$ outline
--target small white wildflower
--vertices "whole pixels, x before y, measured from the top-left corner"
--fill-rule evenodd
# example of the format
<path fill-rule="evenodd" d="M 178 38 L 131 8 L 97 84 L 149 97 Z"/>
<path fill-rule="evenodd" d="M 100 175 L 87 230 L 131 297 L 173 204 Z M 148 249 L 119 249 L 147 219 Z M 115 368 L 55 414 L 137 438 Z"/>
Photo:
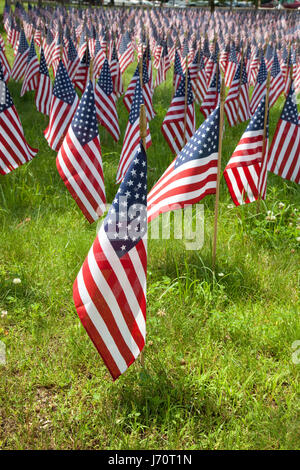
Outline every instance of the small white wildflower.
<path fill-rule="evenodd" d="M 227 208 L 230 209 L 234 208 L 234 205 L 233 204 L 229 204 L 228 203 Z"/>
<path fill-rule="evenodd" d="M 21 279 L 19 278 L 14 278 L 12 282 L 14 283 L 12 284 L 16 284 L 14 285 L 19 284 L 21 283 Z"/>
<path fill-rule="evenodd" d="M 221 272 L 219 273 L 218 274 L 219 277 L 223 277 L 224 275 L 225 274 Z"/>
<path fill-rule="evenodd" d="M 300 242 L 300 237 L 298 237 L 296 238 L 297 242 Z"/>
<path fill-rule="evenodd" d="M 285 204 L 281 202 L 279 202 L 278 206 L 281 210 L 284 206 L 285 208 Z"/>
<path fill-rule="evenodd" d="M 2 310 L 1 313 L 1 318 L 4 318 L 7 314 L 8 312 L 6 310 Z"/>

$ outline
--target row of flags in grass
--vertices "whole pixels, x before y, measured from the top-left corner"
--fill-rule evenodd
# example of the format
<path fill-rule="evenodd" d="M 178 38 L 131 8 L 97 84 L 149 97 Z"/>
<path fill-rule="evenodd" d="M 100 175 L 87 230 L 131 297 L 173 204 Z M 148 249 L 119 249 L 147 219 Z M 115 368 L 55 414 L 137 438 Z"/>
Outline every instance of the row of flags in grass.
<path fill-rule="evenodd" d="M 114 379 L 120 376 L 135 361 L 145 345 L 146 328 L 147 224 L 162 213 L 198 202 L 205 196 L 216 192 L 220 121 L 220 83 L 225 61 L 217 52 L 217 42 L 213 41 L 212 57 L 207 57 L 205 43 L 193 58 L 189 57 L 189 41 L 185 35 L 182 49 L 174 47 L 174 92 L 171 104 L 162 125 L 162 132 L 176 157 L 149 192 L 147 186 L 147 165 L 146 150 L 151 143 L 148 121 L 154 118 L 152 98 L 153 91 L 150 40 L 139 49 L 140 61 L 123 99 L 130 113 L 117 172 L 117 181 L 120 185 L 112 205 L 76 278 L 73 289 L 74 302 L 80 319 Z M 115 105 L 116 99 L 111 62 L 116 49 L 112 48 L 111 56 L 104 54 L 97 81 L 90 67 L 91 55 L 97 53 L 97 40 L 94 46 L 80 34 L 84 41 L 79 41 L 77 53 L 80 59 L 82 79 L 78 81 L 78 72 L 71 72 L 60 44 L 59 52 L 54 65 L 55 79 L 52 91 L 46 56 L 42 48 L 39 63 L 34 48 L 34 39 L 25 50 L 27 56 L 23 76 L 22 91 L 36 90 L 36 106 L 50 116 L 45 135 L 50 146 L 58 152 L 56 162 L 59 174 L 84 215 L 92 223 L 104 214 L 106 201 L 98 123 L 104 125 L 116 141 L 120 135 Z M 268 170 L 300 184 L 300 128 L 291 66 L 287 68 L 291 77 L 283 110 L 270 147 L 268 128 L 269 108 L 278 93 L 278 83 L 271 79 L 269 103 L 267 97 L 267 53 L 256 56 L 257 70 L 251 102 L 249 98 L 249 73 L 247 55 L 241 52 L 235 67 L 225 67 L 225 79 L 229 86 L 224 108 L 230 126 L 251 119 L 223 173 L 231 196 L 236 205 L 248 203 L 266 196 Z M 2 71 L 0 112 L 1 172 L 6 173 L 32 158 L 38 152 L 27 144 Z M 159 80 L 165 80 L 167 49 L 165 42 L 158 50 L 152 48 L 157 65 Z M 122 67 L 132 60 L 134 48 L 128 34 L 123 34 L 120 45 L 123 55 L 127 50 Z M 194 99 L 199 92 L 201 110 L 206 118 L 196 131 Z M 140 116 L 144 104 L 147 115 L 145 149 L 140 139 Z M 74 87 L 79 83 L 83 92 L 80 101 Z M 21 56 L 17 52 L 15 60 L 20 70 Z M 199 70 L 204 63 L 204 73 L 199 79 Z M 42 74 L 45 83 L 40 86 Z M 70 77 L 77 77 L 77 84 Z M 120 86 L 118 97 L 123 93 Z"/>

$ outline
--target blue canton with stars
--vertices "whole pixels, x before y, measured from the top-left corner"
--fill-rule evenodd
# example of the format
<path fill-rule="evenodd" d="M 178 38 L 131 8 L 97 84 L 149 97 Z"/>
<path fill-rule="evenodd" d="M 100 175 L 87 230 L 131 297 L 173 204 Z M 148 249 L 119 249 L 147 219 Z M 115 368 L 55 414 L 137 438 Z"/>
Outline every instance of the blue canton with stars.
<path fill-rule="evenodd" d="M 292 83 L 287 97 L 284 106 L 281 116 L 281 120 L 284 120 L 296 125 L 298 125 L 298 113 L 297 108 L 296 97 L 293 83 Z"/>
<path fill-rule="evenodd" d="M 220 110 L 219 105 L 203 123 L 184 147 L 178 155 L 175 161 L 175 168 L 179 167 L 179 166 L 196 159 L 204 158 L 208 157 L 212 154 L 218 152 L 219 134 L 219 126 Z"/>
<path fill-rule="evenodd" d="M 92 140 L 98 136 L 98 126 L 97 121 L 94 94 L 93 85 L 90 80 L 77 108 L 76 112 L 72 121 L 72 128 L 79 142 L 83 146 L 88 142 Z"/>
<path fill-rule="evenodd" d="M 76 95 L 76 93 L 62 60 L 60 60 L 57 72 L 54 83 L 53 91 L 53 95 L 59 99 L 71 105 L 72 105 Z"/>
<path fill-rule="evenodd" d="M 110 71 L 109 64 L 107 58 L 105 58 L 101 71 L 97 85 L 103 90 L 106 95 L 111 95 L 113 91 L 113 84 Z"/>
<path fill-rule="evenodd" d="M 70 62 L 74 62 L 77 59 L 78 55 L 75 47 L 73 42 L 71 38 L 69 39 L 68 54 L 68 59 Z"/>
<path fill-rule="evenodd" d="M 40 64 L 39 71 L 40 73 L 45 75 L 49 77 L 49 74 L 45 58 L 44 53 L 43 47 L 42 49 L 41 47 L 40 58 Z"/>
<path fill-rule="evenodd" d="M 6 110 L 14 105 L 9 91 L 4 81 L 1 82 L 0 93 L 0 113 L 4 112 Z"/>
<path fill-rule="evenodd" d="M 274 56 L 274 58 L 271 70 L 271 76 L 274 78 L 279 74 L 281 70 L 277 54 L 275 49 Z"/>
<path fill-rule="evenodd" d="M 27 63 L 28 63 L 36 56 L 35 45 L 34 47 L 34 42 L 33 38 L 32 38 L 30 46 L 29 53 L 27 59 Z"/>
<path fill-rule="evenodd" d="M 30 49 L 29 48 L 25 35 L 25 34 L 23 30 L 21 30 L 19 42 L 18 51 L 19 54 L 22 54 L 28 50 L 26 49 Z"/>
<path fill-rule="evenodd" d="M 264 97 L 259 104 L 255 113 L 251 119 L 245 132 L 249 132 L 254 131 L 263 130 L 264 126 L 265 107 L 266 97 Z M 267 123 L 267 136 L 268 134 L 268 121 Z"/>
<path fill-rule="evenodd" d="M 135 89 L 134 96 L 132 103 L 129 115 L 129 121 L 132 126 L 138 118 L 139 119 L 140 112 L 140 108 L 141 104 L 144 104 L 143 96 L 142 91 L 140 84 L 140 80 L 138 76 Z"/>
<path fill-rule="evenodd" d="M 174 69 L 174 73 L 183 77 L 184 75 L 181 64 L 178 52 L 176 49 L 175 54 Z"/>
<path fill-rule="evenodd" d="M 262 54 L 260 66 L 257 77 L 257 83 L 262 84 L 267 80 L 267 71 L 264 58 Z"/>
<path fill-rule="evenodd" d="M 175 94 L 174 98 L 180 98 L 185 97 L 185 74 L 183 74 L 184 79 L 181 79 L 180 83 Z M 190 77 L 190 75 L 188 71 L 187 90 L 187 105 L 191 105 L 193 102 L 193 94 L 191 82 Z"/>
<path fill-rule="evenodd" d="M 147 232 L 147 156 L 141 144 L 126 173 L 104 222 L 104 229 L 116 254 L 120 258 L 134 247 Z"/>

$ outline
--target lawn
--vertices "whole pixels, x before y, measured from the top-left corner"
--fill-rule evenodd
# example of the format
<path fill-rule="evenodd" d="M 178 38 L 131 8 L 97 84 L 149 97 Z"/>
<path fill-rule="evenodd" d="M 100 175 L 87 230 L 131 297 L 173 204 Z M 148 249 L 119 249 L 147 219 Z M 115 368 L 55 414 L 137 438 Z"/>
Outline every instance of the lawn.
<path fill-rule="evenodd" d="M 113 382 L 80 322 L 72 301 L 72 284 L 96 235 L 96 224 L 90 225 L 85 219 L 65 187 L 56 169 L 56 153 L 50 150 L 43 135 L 49 119 L 36 111 L 33 92 L 20 98 L 21 84 L 10 80 L 9 86 L 29 144 L 39 148 L 39 153 L 31 162 L 0 179 L 0 340 L 6 344 L 7 365 L 0 365 L 0 448 L 8 449 L 299 449 L 299 366 L 292 361 L 292 343 L 300 338 L 299 313 L 299 257 L 300 193 L 297 185 L 269 173 L 267 195 L 258 215 L 255 203 L 239 208 L 233 207 L 225 181 L 221 179 L 219 229 L 216 274 L 211 271 L 214 195 L 204 198 L 205 232 L 203 248 L 198 251 L 185 251 L 183 242 L 172 237 L 168 240 L 150 240 L 148 250 L 147 333 L 144 368 L 139 360 L 117 381 Z M 149 124 L 153 143 L 148 152 L 149 189 L 174 158 L 159 129 L 170 102 L 172 76 L 169 71 L 167 83 L 155 90 L 154 106 L 158 116 Z M 110 203 L 116 191 L 115 176 L 128 114 L 120 99 L 118 105 L 121 132 L 120 142 L 115 144 L 104 128 L 100 128 L 107 199 Z M 226 122 L 222 160 L 224 168 L 246 126 L 242 124 L 231 130 Z M 270 113 L 270 138 L 272 138 L 284 101 L 282 96 Z M 137 64 L 131 64 L 124 77 L 126 88 Z M 203 121 L 197 108 L 197 127 Z M 268 211 L 274 212 L 274 220 L 267 220 Z M 13 278 L 21 278 L 21 284 L 13 284 Z M 14 58 L 8 46 L 10 62 Z"/>

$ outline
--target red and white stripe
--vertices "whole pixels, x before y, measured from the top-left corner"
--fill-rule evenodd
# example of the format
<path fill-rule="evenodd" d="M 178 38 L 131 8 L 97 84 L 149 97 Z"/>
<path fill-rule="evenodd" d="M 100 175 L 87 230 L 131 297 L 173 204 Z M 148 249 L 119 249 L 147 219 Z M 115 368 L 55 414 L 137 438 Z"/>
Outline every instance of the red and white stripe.
<path fill-rule="evenodd" d="M 0 173 L 4 175 L 9 173 L 20 166 L 29 161 L 37 154 L 38 150 L 31 147 L 26 141 L 21 123 L 17 112 L 15 106 L 11 106 L 0 114 L 0 126 L 1 130 L 0 135 Z"/>
<path fill-rule="evenodd" d="M 115 141 L 118 141 L 120 137 L 120 131 L 116 106 L 115 98 L 114 94 L 107 95 L 100 86 L 96 83 L 95 90 L 95 102 L 96 108 L 97 118 L 100 124 L 105 127 L 110 134 L 111 134 Z"/>
<path fill-rule="evenodd" d="M 39 74 L 38 85 L 36 91 L 35 100 L 36 106 L 38 111 L 46 115 L 50 115 L 50 111 L 52 96 L 52 83 L 50 77 L 42 73 Z"/>
<path fill-rule="evenodd" d="M 56 163 L 58 171 L 67 188 L 84 215 L 91 224 L 95 221 L 105 212 L 105 203 L 106 203 L 102 162 L 100 141 L 99 136 L 88 142 L 83 146 L 81 145 L 73 131 L 71 124 L 57 156 Z"/>
<path fill-rule="evenodd" d="M 50 147 L 54 150 L 58 151 L 63 142 L 65 136 L 67 132 L 77 107 L 79 102 L 77 94 L 75 98 L 71 105 L 59 99 L 54 95 L 52 95 L 50 110 L 49 121 L 48 127 L 45 129 L 44 134 L 47 141 Z"/>
<path fill-rule="evenodd" d="M 171 150 L 174 154 L 178 154 L 188 140 L 191 138 L 195 131 L 195 116 L 194 103 L 187 106 L 186 115 L 186 129 L 184 129 L 185 101 L 184 97 L 173 97 L 171 104 L 162 124 L 161 130 Z"/>

